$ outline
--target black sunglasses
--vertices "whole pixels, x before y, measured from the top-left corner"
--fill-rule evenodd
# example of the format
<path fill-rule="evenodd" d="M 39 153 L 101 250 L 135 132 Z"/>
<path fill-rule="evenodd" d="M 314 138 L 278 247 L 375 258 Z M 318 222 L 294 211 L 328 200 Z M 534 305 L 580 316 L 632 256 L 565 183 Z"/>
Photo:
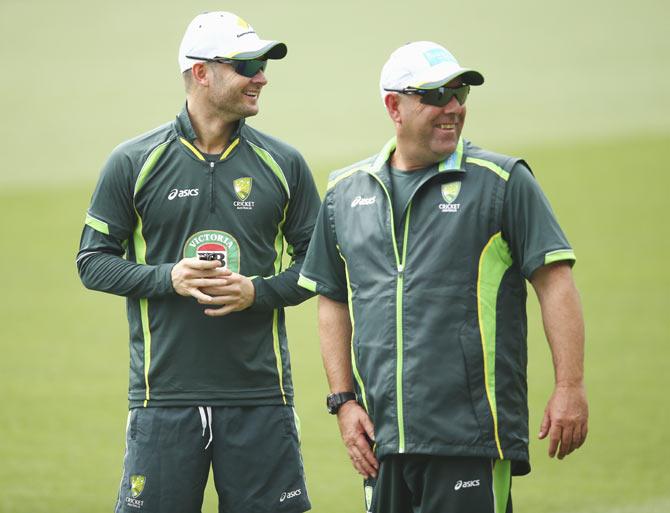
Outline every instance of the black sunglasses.
<path fill-rule="evenodd" d="M 253 77 L 260 71 L 265 71 L 267 64 L 267 60 L 252 59 L 250 60 L 237 60 L 222 58 L 208 58 L 186 55 L 187 58 L 192 59 L 225 64 L 230 64 L 237 74 L 250 78 Z"/>
<path fill-rule="evenodd" d="M 421 95 L 421 103 L 436 106 L 446 106 L 454 96 L 460 105 L 464 104 L 470 90 L 470 85 L 465 84 L 454 88 L 444 86 L 434 89 L 430 89 L 406 88 L 401 90 L 391 89 L 385 89 L 386 91 L 409 95 Z"/>

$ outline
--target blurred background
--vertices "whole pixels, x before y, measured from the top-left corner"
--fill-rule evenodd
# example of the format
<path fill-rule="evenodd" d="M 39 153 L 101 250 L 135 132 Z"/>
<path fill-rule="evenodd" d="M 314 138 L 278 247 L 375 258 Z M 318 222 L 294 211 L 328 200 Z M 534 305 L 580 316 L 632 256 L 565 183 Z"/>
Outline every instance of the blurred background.
<path fill-rule="evenodd" d="M 0 59 L 4 63 L 0 88 L 0 262 L 2 267 L 0 311 L 0 512 L 112 511 L 121 471 L 127 406 L 128 350 L 124 300 L 83 289 L 73 263 L 86 210 L 100 167 L 116 144 L 174 118 L 183 104 L 183 87 L 177 65 L 177 48 L 187 24 L 198 12 L 227 9 L 245 18 L 263 38 L 284 40 L 290 49 L 286 60 L 270 63 L 259 115 L 248 122 L 296 146 L 306 157 L 323 194 L 329 172 L 376 152 L 393 133 L 378 94 L 379 71 L 390 53 L 406 41 L 429 39 L 445 44 L 464 65 L 483 71 L 487 83 L 471 92 L 464 135 L 486 149 L 524 157 L 533 168 L 577 253 L 576 279 L 582 295 L 587 323 L 587 386 L 592 408 L 588 444 L 562 462 L 548 459 L 546 442 L 531 443 L 532 474 L 513 481 L 515 511 L 558 513 L 666 513 L 670 511 L 668 363 L 670 356 L 670 286 L 668 209 L 670 129 L 670 4 L 661 0 L 640 0 L 634 3 L 591 2 L 456 2 L 340 1 L 336 3 L 262 0 L 254 3 L 153 1 L 115 2 L 0 0 Z M 350 465 L 334 419 L 325 413 L 326 384 L 319 357 L 314 300 L 288 311 L 297 408 L 302 420 L 303 451 L 313 512 L 350 513 L 363 511 L 362 483 Z M 531 438 L 535 437 L 554 378 L 534 295 L 529 298 L 529 374 Z M 216 512 L 216 496 L 209 487 L 203 512 Z"/>

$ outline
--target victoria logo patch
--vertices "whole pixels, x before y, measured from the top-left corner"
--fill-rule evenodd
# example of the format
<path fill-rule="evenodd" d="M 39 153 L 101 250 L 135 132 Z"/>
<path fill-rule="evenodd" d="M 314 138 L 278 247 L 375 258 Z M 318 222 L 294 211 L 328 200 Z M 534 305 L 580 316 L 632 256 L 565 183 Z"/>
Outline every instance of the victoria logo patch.
<path fill-rule="evenodd" d="M 190 236 L 184 245 L 183 256 L 186 258 L 196 257 L 203 260 L 219 260 L 223 268 L 227 268 L 234 272 L 239 273 L 240 267 L 240 250 L 239 245 L 235 238 L 227 232 L 215 230 L 205 230 L 196 233 Z"/>

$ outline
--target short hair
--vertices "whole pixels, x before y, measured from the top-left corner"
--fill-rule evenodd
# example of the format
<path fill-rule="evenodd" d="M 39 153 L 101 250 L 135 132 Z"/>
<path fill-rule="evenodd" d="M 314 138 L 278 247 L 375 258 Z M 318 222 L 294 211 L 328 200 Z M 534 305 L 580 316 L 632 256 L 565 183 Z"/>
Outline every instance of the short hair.
<path fill-rule="evenodd" d="M 188 93 L 192 90 L 193 86 L 192 68 L 188 68 L 190 69 L 184 71 L 182 74 L 184 81 L 185 91 Z"/>

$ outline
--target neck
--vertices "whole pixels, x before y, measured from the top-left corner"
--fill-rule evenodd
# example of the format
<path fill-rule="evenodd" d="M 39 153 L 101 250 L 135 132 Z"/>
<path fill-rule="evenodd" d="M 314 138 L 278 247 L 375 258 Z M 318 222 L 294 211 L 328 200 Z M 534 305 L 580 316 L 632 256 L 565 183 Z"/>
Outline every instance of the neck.
<path fill-rule="evenodd" d="M 390 163 L 394 168 L 405 171 L 412 171 L 429 167 L 447 158 L 449 155 L 442 156 L 432 154 L 427 156 L 425 152 L 420 152 L 411 145 L 406 144 L 398 137 L 396 148 L 390 159 Z"/>
<path fill-rule="evenodd" d="M 190 120 L 196 135 L 196 139 L 193 144 L 202 152 L 209 154 L 218 154 L 223 152 L 229 145 L 232 134 L 239 120 L 227 119 L 219 115 L 216 111 L 209 108 L 195 98 L 187 97 L 187 108 Z"/>

